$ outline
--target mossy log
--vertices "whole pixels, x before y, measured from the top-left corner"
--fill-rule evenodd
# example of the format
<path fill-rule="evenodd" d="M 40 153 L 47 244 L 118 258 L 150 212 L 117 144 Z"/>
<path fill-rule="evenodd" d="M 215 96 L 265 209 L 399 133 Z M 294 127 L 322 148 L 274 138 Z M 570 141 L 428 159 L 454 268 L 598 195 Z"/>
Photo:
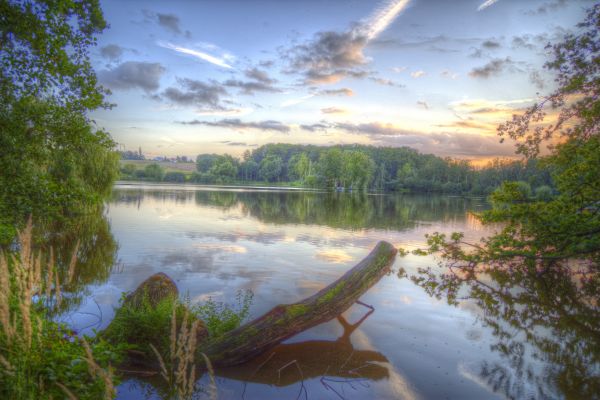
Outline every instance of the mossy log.
<path fill-rule="evenodd" d="M 337 280 L 317 293 L 297 303 L 277 306 L 262 316 L 215 339 L 201 334 L 197 348 L 199 360 L 203 360 L 202 352 L 208 357 L 213 365 L 223 367 L 241 364 L 258 356 L 279 344 L 286 339 L 308 329 L 338 317 L 351 306 L 388 271 L 394 260 L 397 251 L 389 242 L 380 241 L 367 257 Z M 167 275 L 161 273 L 153 275 L 140 285 L 132 294 L 127 297 L 127 301 L 134 303 L 138 297 L 149 292 L 153 301 L 158 303 L 162 297 L 174 295 L 174 284 Z M 153 287 L 161 290 L 154 291 Z"/>
<path fill-rule="evenodd" d="M 284 305 L 278 305 L 262 316 L 216 339 L 209 339 L 204 343 L 200 345 L 198 351 L 205 353 L 215 366 L 228 366 L 240 364 L 251 359 L 272 348 L 286 339 L 308 329 L 337 317 L 351 306 L 388 271 L 394 260 L 397 251 L 389 242 L 380 241 L 367 257 L 340 278 L 314 295 L 294 304 Z"/>

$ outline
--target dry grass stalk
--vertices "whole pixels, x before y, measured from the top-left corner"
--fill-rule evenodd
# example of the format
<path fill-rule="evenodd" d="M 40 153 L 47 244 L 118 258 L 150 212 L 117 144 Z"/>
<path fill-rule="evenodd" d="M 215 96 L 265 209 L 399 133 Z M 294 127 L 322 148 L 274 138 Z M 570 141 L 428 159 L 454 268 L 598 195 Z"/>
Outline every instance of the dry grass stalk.
<path fill-rule="evenodd" d="M 192 323 L 189 322 L 190 316 L 187 310 L 184 313 L 180 327 L 177 326 L 176 306 L 174 306 L 171 321 L 171 328 L 169 348 L 170 369 L 167 369 L 164 359 L 156 348 L 151 343 L 150 346 L 158 359 L 161 370 L 161 375 L 173 390 L 174 394 L 177 399 L 191 399 L 195 391 L 196 377 L 195 357 L 197 341 L 197 332 L 200 326 L 200 321 L 196 320 Z"/>
<path fill-rule="evenodd" d="M 67 280 L 67 284 L 70 284 L 72 281 L 74 276 L 76 264 L 77 262 L 77 256 L 80 245 L 80 240 L 78 239 L 75 246 L 74 250 L 72 254 L 68 268 Z"/>
<path fill-rule="evenodd" d="M 217 400 L 218 391 L 217 388 L 213 366 L 208 357 L 205 353 L 201 353 L 205 361 L 207 368 L 210 380 L 210 383 L 208 392 L 210 400 Z"/>
<path fill-rule="evenodd" d="M 106 370 L 99 366 L 95 360 L 91 349 L 89 345 L 85 339 L 81 339 L 81 342 L 84 348 L 86 356 L 85 359 L 88 365 L 89 370 L 91 375 L 102 380 L 105 386 L 105 390 L 104 395 L 105 400 L 110 400 L 115 397 L 116 393 L 113 382 L 113 374 L 111 369 Z"/>
<path fill-rule="evenodd" d="M 65 386 L 59 382 L 54 383 L 63 391 L 69 400 L 78 400 L 76 396 Z"/>

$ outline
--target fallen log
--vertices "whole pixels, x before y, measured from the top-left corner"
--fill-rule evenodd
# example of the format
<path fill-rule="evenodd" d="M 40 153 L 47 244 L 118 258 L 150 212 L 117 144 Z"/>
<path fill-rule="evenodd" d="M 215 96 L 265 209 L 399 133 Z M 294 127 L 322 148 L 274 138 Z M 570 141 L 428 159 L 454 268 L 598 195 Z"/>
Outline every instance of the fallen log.
<path fill-rule="evenodd" d="M 278 305 L 262 316 L 250 322 L 215 339 L 208 338 L 206 342 L 199 345 L 198 352 L 205 353 L 215 366 L 229 366 L 243 363 L 261 354 L 277 345 L 286 339 L 308 329 L 337 317 L 353 304 L 388 271 L 395 258 L 397 251 L 389 242 L 380 241 L 367 257 L 340 278 L 314 295 L 299 302 L 287 305 Z"/>
<path fill-rule="evenodd" d="M 289 338 L 301 332 L 337 317 L 351 306 L 388 271 L 394 260 L 397 250 L 388 242 L 380 241 L 370 254 L 340 278 L 314 295 L 294 304 L 278 305 L 262 316 L 216 338 L 209 337 L 202 323 L 198 328 L 197 360 L 203 360 L 204 353 L 215 367 L 226 367 L 241 364 L 262 354 Z M 125 299 L 125 304 L 137 304 L 142 296 L 150 296 L 154 305 L 158 304 L 164 297 L 177 295 L 177 290 L 171 279 L 162 272 L 150 277 Z M 130 360 L 133 364 L 148 365 L 143 352 L 139 355 L 130 354 Z M 111 325 L 104 332 L 110 333 Z M 204 364 L 204 360 L 198 364 Z"/>

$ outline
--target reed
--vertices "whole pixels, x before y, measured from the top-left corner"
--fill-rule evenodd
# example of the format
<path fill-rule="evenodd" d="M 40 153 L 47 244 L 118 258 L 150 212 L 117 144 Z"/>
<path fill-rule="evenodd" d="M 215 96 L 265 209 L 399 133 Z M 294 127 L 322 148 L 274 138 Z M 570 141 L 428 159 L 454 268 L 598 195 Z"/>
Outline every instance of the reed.
<path fill-rule="evenodd" d="M 78 399 L 114 398 L 116 394 L 111 367 L 102 367 L 95 359 L 93 348 L 85 338 L 72 337 L 68 328 L 54 321 L 52 317 L 61 304 L 62 292 L 58 269 L 54 262 L 54 254 L 51 249 L 47 254 L 35 249 L 33 241 L 33 224 L 30 220 L 23 231 L 18 233 L 18 252 L 0 252 L 0 398 L 21 399 L 38 399 L 61 398 Z M 68 267 L 70 277 L 74 271 L 76 262 L 75 252 Z"/>

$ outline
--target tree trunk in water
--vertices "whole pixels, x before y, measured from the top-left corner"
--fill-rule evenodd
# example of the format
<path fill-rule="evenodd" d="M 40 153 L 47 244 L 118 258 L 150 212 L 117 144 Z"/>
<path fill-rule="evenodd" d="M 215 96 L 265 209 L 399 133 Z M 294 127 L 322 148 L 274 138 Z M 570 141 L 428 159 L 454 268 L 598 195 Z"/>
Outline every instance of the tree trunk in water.
<path fill-rule="evenodd" d="M 206 354 L 213 364 L 217 366 L 229 366 L 239 364 L 251 359 L 270 349 L 291 336 L 328 321 L 336 317 L 345 311 L 354 303 L 388 271 L 394 260 L 397 250 L 389 243 L 383 241 L 378 243 L 371 253 L 364 259 L 340 278 L 314 295 L 299 302 L 287 305 L 278 305 L 262 316 L 218 338 L 210 339 L 200 344 L 198 351 Z"/>
<path fill-rule="evenodd" d="M 397 251 L 389 242 L 380 241 L 367 257 L 337 280 L 314 295 L 294 304 L 277 306 L 262 316 L 217 338 L 209 338 L 203 324 L 199 327 L 196 359 L 201 361 L 198 365 L 204 365 L 203 353 L 207 356 L 213 365 L 221 367 L 231 366 L 243 363 L 254 358 L 276 346 L 286 339 L 308 329 L 337 317 L 351 306 L 390 269 Z M 136 304 L 142 296 L 149 296 L 153 304 L 157 304 L 166 296 L 177 296 L 177 289 L 173 281 L 162 272 L 150 277 L 126 298 L 126 303 Z M 142 353 L 130 353 L 130 362 L 142 365 L 148 365 Z M 111 330 L 109 325 L 105 332 Z"/>

